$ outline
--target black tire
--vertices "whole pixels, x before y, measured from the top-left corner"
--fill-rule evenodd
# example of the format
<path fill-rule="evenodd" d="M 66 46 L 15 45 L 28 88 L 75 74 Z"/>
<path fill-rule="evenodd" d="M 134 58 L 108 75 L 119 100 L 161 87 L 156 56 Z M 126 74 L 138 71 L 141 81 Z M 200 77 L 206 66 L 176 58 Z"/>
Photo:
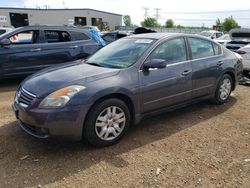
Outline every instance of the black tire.
<path fill-rule="evenodd" d="M 114 98 L 110 98 L 112 99 L 107 99 L 94 105 L 90 110 L 87 116 L 83 129 L 83 135 L 88 142 L 92 145 L 98 147 L 103 147 L 111 145 L 119 141 L 123 135 L 124 135 L 128 128 L 130 124 L 131 116 L 128 107 L 122 100 Z M 118 136 L 113 139 L 109 140 L 105 140 L 101 139 L 98 135 L 97 130 L 98 129 L 96 125 L 97 119 L 107 108 L 111 108 L 114 107 L 119 107 L 116 109 L 123 111 L 125 115 L 125 122 L 123 125 L 123 129 L 119 134 Z M 108 126 L 105 126 L 105 130 L 106 128 Z M 115 134 L 111 133 L 109 133 L 113 135 Z"/>
<path fill-rule="evenodd" d="M 229 98 L 232 91 L 233 85 L 233 81 L 231 76 L 227 74 L 224 74 L 220 80 L 217 86 L 214 97 L 212 100 L 212 102 L 219 105 L 223 104 L 228 101 Z M 222 92 L 220 90 L 222 86 L 222 85 L 225 80 L 226 80 L 230 81 L 231 87 L 227 97 L 222 97 Z"/>

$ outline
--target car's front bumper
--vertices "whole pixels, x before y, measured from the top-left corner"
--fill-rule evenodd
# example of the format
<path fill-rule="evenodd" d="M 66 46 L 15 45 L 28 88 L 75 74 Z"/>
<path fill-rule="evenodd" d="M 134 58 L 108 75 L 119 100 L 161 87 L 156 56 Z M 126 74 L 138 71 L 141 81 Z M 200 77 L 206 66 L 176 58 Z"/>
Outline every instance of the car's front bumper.
<path fill-rule="evenodd" d="M 78 140 L 82 138 L 82 130 L 84 122 L 85 117 L 87 113 L 87 108 L 80 106 L 69 106 L 64 108 L 56 109 L 41 109 L 37 108 L 33 109 L 24 108 L 15 101 L 12 106 L 14 112 L 18 122 L 19 126 L 27 133 L 37 138 L 47 138 L 53 136 L 63 136 L 71 139 Z"/>

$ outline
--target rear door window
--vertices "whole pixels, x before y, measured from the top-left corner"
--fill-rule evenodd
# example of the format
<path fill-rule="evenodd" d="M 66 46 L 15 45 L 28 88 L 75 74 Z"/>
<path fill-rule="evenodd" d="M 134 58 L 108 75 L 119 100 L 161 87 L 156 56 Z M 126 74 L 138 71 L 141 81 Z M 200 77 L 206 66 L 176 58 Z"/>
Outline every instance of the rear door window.
<path fill-rule="evenodd" d="M 70 33 L 74 36 L 74 40 L 76 41 L 81 40 L 90 40 L 90 36 L 89 38 L 85 33 L 79 32 L 72 32 Z"/>
<path fill-rule="evenodd" d="M 45 41 L 49 43 L 67 42 L 71 41 L 71 38 L 69 33 L 65 31 L 48 30 L 47 30 L 44 31 L 45 37 Z"/>
<path fill-rule="evenodd" d="M 15 34 L 10 37 L 9 36 L 9 40 L 10 40 L 12 44 L 29 44 L 36 43 L 38 42 L 39 32 L 38 30 L 28 30 L 30 31 L 25 31 L 18 33 Z"/>
<path fill-rule="evenodd" d="M 196 59 L 209 57 L 214 56 L 214 51 L 213 47 L 212 42 L 207 40 L 196 38 L 190 38 L 192 37 L 188 38 L 189 44 L 191 49 L 192 59 Z"/>
<path fill-rule="evenodd" d="M 220 55 L 222 53 L 221 49 L 222 48 L 218 46 L 220 45 L 218 45 L 214 43 L 213 42 L 214 54 L 216 55 Z"/>

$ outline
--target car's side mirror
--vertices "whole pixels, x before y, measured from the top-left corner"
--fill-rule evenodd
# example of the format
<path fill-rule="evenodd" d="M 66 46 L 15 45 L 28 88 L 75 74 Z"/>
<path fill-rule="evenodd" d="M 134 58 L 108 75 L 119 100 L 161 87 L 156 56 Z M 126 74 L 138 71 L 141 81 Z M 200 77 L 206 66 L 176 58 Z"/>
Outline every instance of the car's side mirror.
<path fill-rule="evenodd" d="M 212 36 L 211 35 L 211 39 L 214 39 L 216 37 Z"/>
<path fill-rule="evenodd" d="M 143 65 L 144 70 L 149 70 L 147 69 L 154 68 L 161 69 L 166 67 L 166 61 L 163 59 L 152 59 L 148 61 L 144 64 L 144 67 Z"/>
<path fill-rule="evenodd" d="M 9 46 L 11 43 L 12 42 L 8 39 L 3 39 L 0 41 L 0 45 L 3 46 Z"/>

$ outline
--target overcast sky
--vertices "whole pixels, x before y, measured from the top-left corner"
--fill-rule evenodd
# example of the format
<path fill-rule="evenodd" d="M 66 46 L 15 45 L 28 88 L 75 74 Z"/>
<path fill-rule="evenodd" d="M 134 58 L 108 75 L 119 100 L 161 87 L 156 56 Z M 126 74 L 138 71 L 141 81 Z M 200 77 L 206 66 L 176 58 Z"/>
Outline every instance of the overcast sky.
<path fill-rule="evenodd" d="M 250 0 L 239 0 L 235 1 L 225 0 L 209 0 L 205 1 L 197 0 L 175 0 L 171 1 L 159 0 L 94 0 L 13 0 L 9 1 L 5 0 L 0 0 L 0 7 L 36 8 L 38 6 L 43 9 L 45 4 L 52 8 L 89 8 L 111 12 L 125 15 L 126 14 L 130 15 L 133 23 L 138 24 L 143 20 L 143 16 L 145 12 L 143 11 L 143 7 L 149 7 L 148 16 L 155 16 L 155 7 L 160 9 L 159 13 L 160 17 L 159 22 L 164 23 L 166 19 L 171 18 L 178 24 L 199 26 L 203 25 L 207 26 L 211 26 L 215 22 L 216 18 L 221 18 L 222 21 L 224 18 L 232 15 L 243 27 L 250 27 Z M 231 10 L 248 10 L 246 11 L 241 11 L 235 12 Z M 190 12 L 196 12 L 196 14 L 187 14 Z M 228 11 L 226 12 L 216 12 L 218 11 Z M 214 13 L 206 13 L 211 11 Z"/>

